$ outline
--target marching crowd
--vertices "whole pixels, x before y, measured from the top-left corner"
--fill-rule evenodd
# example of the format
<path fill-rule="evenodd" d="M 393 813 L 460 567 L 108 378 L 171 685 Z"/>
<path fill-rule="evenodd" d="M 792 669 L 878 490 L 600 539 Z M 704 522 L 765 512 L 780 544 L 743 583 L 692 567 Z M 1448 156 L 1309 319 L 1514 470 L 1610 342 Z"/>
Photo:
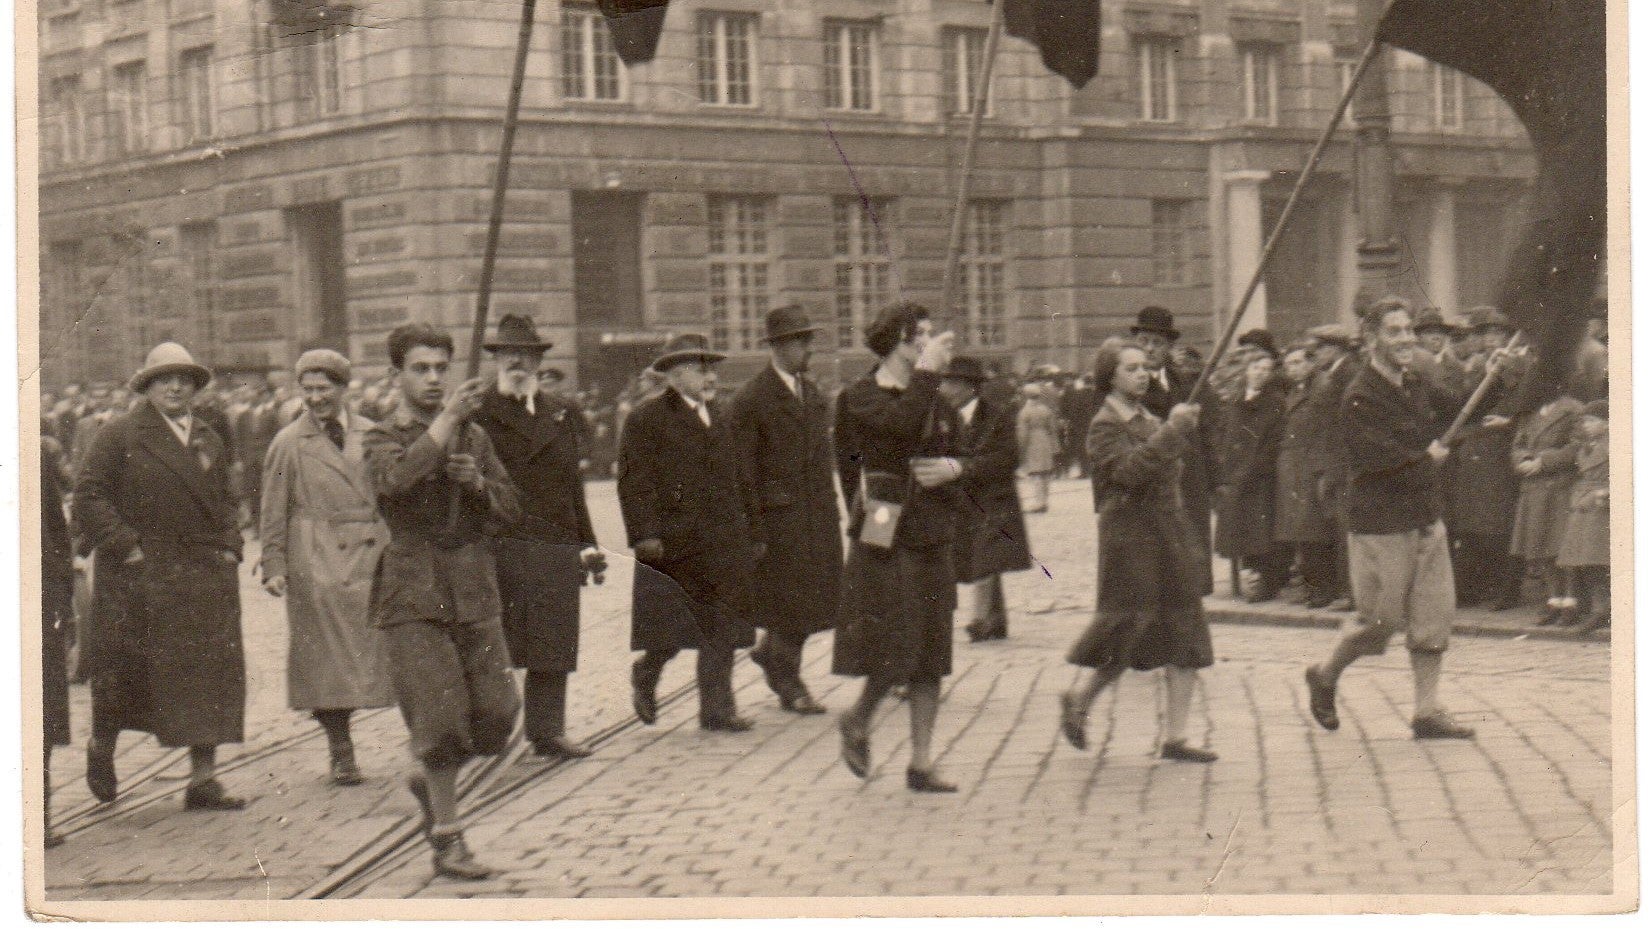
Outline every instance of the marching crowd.
<path fill-rule="evenodd" d="M 1529 576 L 1546 584 L 1544 623 L 1598 630 L 1609 618 L 1606 364 L 1603 307 L 1564 390 L 1534 411 L 1515 406 L 1526 360 L 1509 322 L 1493 308 L 1471 310 L 1460 326 L 1394 297 L 1362 308 L 1358 326 L 1322 325 L 1282 348 L 1267 330 L 1250 331 L 1195 392 L 1202 363 L 1163 308 L 1145 307 L 1078 378 L 1044 365 L 1017 381 L 965 354 L 918 303 L 886 307 L 864 333 L 878 364 L 830 398 L 807 373 L 816 326 L 799 306 L 775 308 L 765 319 L 769 364 L 732 394 L 715 384 L 719 354 L 702 335 L 676 335 L 607 417 L 539 367 L 548 348 L 528 317 L 505 315 L 490 342 L 491 376 L 454 384 L 452 338 L 420 323 L 390 333 L 388 376 L 364 385 L 342 353 L 314 348 L 262 385 L 216 392 L 211 373 L 174 342 L 156 346 L 131 382 L 42 397 L 42 505 L 48 843 L 51 746 L 69 744 L 66 650 L 74 643 L 93 698 L 86 781 L 101 802 L 117 796 L 116 739 L 129 728 L 190 752 L 186 809 L 235 811 L 247 805 L 216 777 L 216 746 L 242 741 L 246 690 L 238 574 L 247 531 L 261 539 L 257 577 L 289 617 L 288 701 L 326 732 L 333 783 L 361 783 L 350 727 L 353 710 L 398 705 L 417 766 L 408 778 L 439 873 L 473 880 L 493 872 L 468 849 L 457 818 L 457 772 L 469 758 L 503 752 L 518 721 L 537 758 L 582 758 L 591 752 L 565 731 L 568 676 L 578 668 L 580 586 L 603 581 L 607 564 L 585 500 L 584 476 L 604 472 L 609 441 L 627 543 L 638 561 L 631 597 L 631 708 L 645 725 L 656 722 L 661 672 L 681 650 L 695 650 L 701 728 L 713 732 L 747 732 L 731 683 L 736 650 L 746 648 L 785 711 L 824 714 L 800 672 L 807 637 L 834 629 L 832 671 L 866 679 L 858 699 L 839 716 L 842 761 L 858 777 L 868 777 L 873 713 L 892 692 L 905 697 L 911 719 L 909 790 L 952 793 L 930 754 L 943 678 L 951 672 L 955 614 L 973 642 L 1009 633 L 1002 575 L 1031 567 L 1025 514 L 1046 512 L 1053 476 L 1088 475 L 1098 522 L 1096 611 L 1066 657 L 1079 670 L 1058 707 L 1064 737 L 1083 750 L 1090 705 L 1127 670 L 1166 669 L 1162 758 L 1209 764 L 1217 753 L 1185 738 L 1197 672 L 1215 661 L 1203 600 L 1213 589 L 1212 552 L 1235 563 L 1236 594 L 1261 603 L 1299 579 L 1305 603 L 1352 612 L 1332 654 L 1304 672 L 1313 718 L 1337 729 L 1336 686 L 1344 669 L 1404 633 L 1416 683 L 1416 738 L 1473 738 L 1436 696 L 1454 610 L 1460 605 L 1516 606 Z"/>

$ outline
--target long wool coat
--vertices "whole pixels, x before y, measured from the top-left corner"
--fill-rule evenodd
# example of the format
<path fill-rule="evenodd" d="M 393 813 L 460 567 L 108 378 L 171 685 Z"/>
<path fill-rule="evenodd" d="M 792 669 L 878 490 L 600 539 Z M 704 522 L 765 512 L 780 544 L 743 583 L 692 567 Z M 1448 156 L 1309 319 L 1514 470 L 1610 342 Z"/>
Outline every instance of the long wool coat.
<path fill-rule="evenodd" d="M 1571 446 L 1575 422 L 1583 406 L 1576 398 L 1564 397 L 1543 406 L 1522 423 L 1515 436 L 1510 459 L 1514 463 L 1530 459 L 1540 463 L 1537 474 L 1522 478 L 1512 533 L 1511 554 L 1528 560 L 1543 560 L 1556 558 L 1570 511 L 1571 487 L 1577 472 L 1576 452 Z"/>
<path fill-rule="evenodd" d="M 1050 401 L 1043 396 L 1029 399 L 1021 408 L 1016 420 L 1016 433 L 1020 446 L 1022 468 L 1028 475 L 1042 475 L 1054 472 L 1056 458 L 1060 451 L 1060 431 L 1057 416 Z"/>
<path fill-rule="evenodd" d="M 1313 469 L 1315 449 L 1318 440 L 1313 431 L 1317 422 L 1317 410 L 1310 401 L 1313 382 L 1311 378 L 1291 389 L 1285 400 L 1276 472 L 1274 503 L 1274 539 L 1285 543 L 1329 546 L 1335 540 L 1332 520 L 1319 501 L 1316 474 Z"/>
<path fill-rule="evenodd" d="M 1572 487 L 1567 525 L 1556 563 L 1563 567 L 1584 567 L 1609 566 L 1610 560 L 1609 444 L 1605 439 L 1576 443 L 1578 475 Z"/>
<path fill-rule="evenodd" d="M 262 467 L 261 526 L 263 576 L 287 578 L 286 606 L 289 625 L 288 702 L 296 710 L 382 707 L 395 704 L 384 642 L 369 621 L 373 576 L 391 533 L 379 515 L 365 462 L 364 439 L 373 422 L 359 415 L 347 416 L 343 450 L 337 448 L 308 411 L 279 431 L 270 444 Z"/>
<path fill-rule="evenodd" d="M 1223 418 L 1223 430 L 1218 456 L 1218 484 L 1226 489 L 1217 502 L 1216 552 L 1226 557 L 1266 555 L 1273 549 L 1273 526 L 1276 474 L 1284 417 L 1284 399 L 1278 387 L 1268 385 L 1248 400 L 1242 396 L 1229 405 Z"/>
<path fill-rule="evenodd" d="M 579 464 L 587 428 L 579 408 L 542 391 L 536 395 L 533 416 L 522 401 L 501 394 L 495 385 L 486 392 L 476 420 L 492 441 L 494 450 L 521 496 L 523 520 L 500 530 L 495 541 L 496 572 L 502 601 L 504 627 L 513 665 L 538 672 L 573 672 L 577 666 L 580 626 L 581 550 L 596 544 Z"/>
<path fill-rule="evenodd" d="M 694 650 L 713 636 L 741 648 L 754 643 L 753 628 L 741 607 L 752 566 L 748 510 L 725 421 L 714 415 L 709 428 L 676 390 L 667 390 L 637 406 L 627 418 L 618 461 L 618 493 L 630 546 L 650 538 L 662 541 L 664 557 L 653 565 L 638 563 L 633 583 L 631 647 L 635 650 Z"/>
<path fill-rule="evenodd" d="M 956 483 L 961 514 L 954 554 L 955 569 L 959 582 L 972 582 L 997 574 L 1030 569 L 1031 559 L 1027 532 L 1016 484 L 1016 410 L 980 399 L 970 423 L 959 428 L 963 473 Z"/>
<path fill-rule="evenodd" d="M 211 745 L 242 740 L 246 689 L 237 572 L 242 546 L 229 489 L 230 454 L 223 439 L 197 419 L 187 449 L 155 408 L 146 401 L 102 428 L 88 453 L 76 486 L 75 515 L 78 528 L 98 556 L 93 624 L 82 654 L 92 685 L 94 717 L 122 728 L 152 732 L 163 746 Z M 139 546 L 145 557 L 134 565 L 124 561 Z"/>
<path fill-rule="evenodd" d="M 1505 544 L 1510 535 L 1519 488 L 1519 480 L 1512 469 L 1510 455 L 1515 428 L 1513 422 L 1492 426 L 1485 425 L 1486 416 L 1493 415 L 1514 416 L 1518 375 L 1506 370 L 1488 390 L 1475 414 L 1462 431 L 1442 474 L 1446 495 L 1449 528 L 1457 538 L 1476 537 Z M 1461 381 L 1472 390 L 1484 377 L 1484 359 L 1464 370 Z"/>
<path fill-rule="evenodd" d="M 840 514 L 834 482 L 828 408 L 820 389 L 805 376 L 799 381 L 803 397 L 793 393 L 770 365 L 746 383 L 729 406 L 730 429 L 746 497 L 754 506 L 751 528 L 754 539 L 766 545 L 766 553 L 757 561 L 750 589 L 750 616 L 757 625 L 778 632 L 805 635 L 831 628 L 836 622 L 844 559 Z"/>

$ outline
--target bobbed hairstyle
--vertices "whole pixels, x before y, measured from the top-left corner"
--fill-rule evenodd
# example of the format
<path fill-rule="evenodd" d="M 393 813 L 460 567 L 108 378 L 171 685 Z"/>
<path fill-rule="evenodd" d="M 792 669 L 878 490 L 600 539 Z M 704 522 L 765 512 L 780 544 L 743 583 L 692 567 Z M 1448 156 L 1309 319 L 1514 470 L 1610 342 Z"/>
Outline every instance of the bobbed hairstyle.
<path fill-rule="evenodd" d="M 900 345 L 911 339 L 918 329 L 918 323 L 931 318 L 929 310 L 919 303 L 908 301 L 888 306 L 881 310 L 875 320 L 866 330 L 865 345 L 880 358 L 885 358 Z"/>
<path fill-rule="evenodd" d="M 455 348 L 452 336 L 427 323 L 409 323 L 396 328 L 388 335 L 387 348 L 390 366 L 398 370 L 402 368 L 407 353 L 413 348 L 419 346 L 445 350 L 450 359 L 453 355 Z"/>
<path fill-rule="evenodd" d="M 1114 378 L 1123 353 L 1127 350 L 1144 351 L 1136 341 L 1118 336 L 1113 336 L 1104 340 L 1096 354 L 1093 368 L 1095 381 L 1095 388 L 1101 397 L 1111 393 Z"/>

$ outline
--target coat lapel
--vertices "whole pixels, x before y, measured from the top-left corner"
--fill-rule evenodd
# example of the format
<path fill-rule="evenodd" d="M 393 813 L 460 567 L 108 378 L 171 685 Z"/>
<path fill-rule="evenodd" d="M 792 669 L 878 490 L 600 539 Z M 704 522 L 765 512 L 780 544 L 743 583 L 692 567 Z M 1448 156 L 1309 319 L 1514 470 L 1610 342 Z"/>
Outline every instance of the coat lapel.
<path fill-rule="evenodd" d="M 531 459 L 553 440 L 556 434 L 552 418 L 541 415 L 530 415 L 522 402 L 502 394 L 495 385 L 488 390 L 485 399 L 487 413 L 505 426 L 519 433 L 530 443 L 526 458 Z M 536 412 L 540 414 L 562 409 L 547 395 L 541 392 L 535 398 Z"/>
<path fill-rule="evenodd" d="M 146 402 L 137 413 L 142 444 L 177 476 L 201 505 L 209 511 L 214 509 L 212 488 L 208 480 L 209 468 L 218 465 L 225 452 L 222 443 L 210 429 L 197 419 L 192 425 L 191 446 L 187 448 L 180 442 L 160 412 Z M 206 454 L 210 460 L 204 468 L 199 454 Z"/>
<path fill-rule="evenodd" d="M 364 467 L 360 467 L 363 455 L 362 443 L 367 421 L 358 415 L 349 415 L 345 435 L 345 446 L 342 451 L 329 439 L 311 413 L 306 409 L 297 421 L 300 425 L 297 437 L 301 451 L 317 462 L 335 471 L 341 479 L 357 491 L 367 503 L 372 504 L 376 499 L 368 485 Z"/>

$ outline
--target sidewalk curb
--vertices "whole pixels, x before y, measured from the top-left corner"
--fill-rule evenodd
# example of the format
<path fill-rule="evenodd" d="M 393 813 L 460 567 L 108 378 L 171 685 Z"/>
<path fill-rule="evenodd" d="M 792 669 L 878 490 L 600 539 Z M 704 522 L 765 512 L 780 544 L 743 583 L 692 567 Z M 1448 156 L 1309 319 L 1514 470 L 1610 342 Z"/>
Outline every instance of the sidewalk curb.
<path fill-rule="evenodd" d="M 1327 629 L 1337 629 L 1345 618 L 1354 614 L 1313 610 L 1291 604 L 1270 610 L 1222 599 L 1207 597 L 1205 603 L 1206 615 L 1211 622 L 1240 625 Z M 1566 642 L 1608 644 L 1610 640 L 1596 633 L 1583 638 L 1565 629 L 1459 619 L 1453 626 L 1453 633 L 1458 635 L 1499 638 L 1524 638 Z"/>

